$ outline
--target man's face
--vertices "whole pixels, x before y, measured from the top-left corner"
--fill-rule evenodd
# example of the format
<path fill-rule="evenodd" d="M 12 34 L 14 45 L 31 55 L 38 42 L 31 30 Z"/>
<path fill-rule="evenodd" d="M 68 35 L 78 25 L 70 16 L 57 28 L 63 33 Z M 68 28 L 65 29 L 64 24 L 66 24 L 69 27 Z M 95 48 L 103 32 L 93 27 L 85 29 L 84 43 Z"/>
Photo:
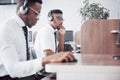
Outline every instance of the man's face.
<path fill-rule="evenodd" d="M 56 28 L 59 27 L 60 28 L 61 27 L 63 23 L 63 19 L 62 14 L 54 14 L 52 15 L 53 17 L 53 21 L 56 26 Z"/>
<path fill-rule="evenodd" d="M 40 15 L 39 17 L 41 9 L 41 4 L 40 4 L 36 2 L 36 3 L 28 7 L 29 9 L 28 13 L 26 17 L 27 24 L 30 28 L 34 25 L 36 24 L 39 19 Z"/>

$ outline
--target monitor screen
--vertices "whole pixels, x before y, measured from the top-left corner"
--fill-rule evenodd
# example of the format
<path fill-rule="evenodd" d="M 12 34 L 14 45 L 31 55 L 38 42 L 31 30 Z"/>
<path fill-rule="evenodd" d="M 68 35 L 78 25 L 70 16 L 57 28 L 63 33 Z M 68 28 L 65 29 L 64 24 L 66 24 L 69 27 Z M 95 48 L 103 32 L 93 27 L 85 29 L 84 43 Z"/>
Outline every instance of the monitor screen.
<path fill-rule="evenodd" d="M 73 41 L 73 31 L 71 30 L 66 30 L 65 38 L 65 42 L 72 41 Z M 59 41 L 59 37 L 58 33 L 56 34 L 57 38 L 56 36 L 57 40 L 58 41 Z"/>

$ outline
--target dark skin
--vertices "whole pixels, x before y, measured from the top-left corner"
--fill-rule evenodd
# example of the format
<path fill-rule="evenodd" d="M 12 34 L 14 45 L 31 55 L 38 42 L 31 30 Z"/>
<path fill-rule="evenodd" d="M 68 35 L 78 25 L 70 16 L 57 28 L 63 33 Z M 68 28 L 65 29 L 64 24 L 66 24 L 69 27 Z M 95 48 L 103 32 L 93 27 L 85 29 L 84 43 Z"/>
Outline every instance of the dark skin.
<path fill-rule="evenodd" d="M 59 39 L 58 48 L 57 46 L 58 52 L 59 52 L 63 51 L 64 47 L 64 39 L 65 33 L 65 29 L 63 25 L 63 20 L 60 20 L 56 17 L 61 17 L 62 19 L 62 14 L 59 14 L 53 13 L 52 17 L 53 16 L 54 17 L 52 21 L 51 20 L 49 24 L 52 26 L 53 29 L 61 28 L 58 30 L 59 35 Z M 48 49 L 44 50 L 44 51 L 46 55 L 51 55 L 55 53 L 55 51 L 54 53 L 51 49 Z"/>
<path fill-rule="evenodd" d="M 24 14 L 18 13 L 18 16 L 23 20 L 25 24 L 29 26 L 31 29 L 32 27 L 32 26 L 36 24 L 39 19 L 38 16 L 39 14 L 38 13 L 40 13 L 42 5 L 36 2 L 36 3 L 29 6 L 33 9 L 30 9 L 29 10 L 27 14 Z M 63 61 L 64 59 L 64 61 L 73 60 L 74 56 L 73 57 L 73 53 L 69 52 L 60 52 L 59 54 L 55 54 L 48 56 L 44 58 L 43 57 L 42 65 L 45 66 L 45 64 L 52 63 L 58 63 Z M 36 10 L 38 12 L 36 13 L 35 13 Z M 31 10 L 34 9 L 35 11 Z"/>

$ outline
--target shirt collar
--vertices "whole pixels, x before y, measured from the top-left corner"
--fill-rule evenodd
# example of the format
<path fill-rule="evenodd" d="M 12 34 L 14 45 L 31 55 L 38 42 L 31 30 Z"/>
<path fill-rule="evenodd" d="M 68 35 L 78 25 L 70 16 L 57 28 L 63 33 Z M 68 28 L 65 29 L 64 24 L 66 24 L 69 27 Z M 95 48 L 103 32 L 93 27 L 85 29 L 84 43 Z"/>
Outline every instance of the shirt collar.
<path fill-rule="evenodd" d="M 21 18 L 17 15 L 16 14 L 16 18 L 15 16 L 16 21 L 20 27 L 26 26 L 25 25 L 25 24 Z"/>
<path fill-rule="evenodd" d="M 56 28 L 55 30 L 49 23 L 48 28 L 52 31 L 50 32 L 55 33 L 56 32 Z"/>

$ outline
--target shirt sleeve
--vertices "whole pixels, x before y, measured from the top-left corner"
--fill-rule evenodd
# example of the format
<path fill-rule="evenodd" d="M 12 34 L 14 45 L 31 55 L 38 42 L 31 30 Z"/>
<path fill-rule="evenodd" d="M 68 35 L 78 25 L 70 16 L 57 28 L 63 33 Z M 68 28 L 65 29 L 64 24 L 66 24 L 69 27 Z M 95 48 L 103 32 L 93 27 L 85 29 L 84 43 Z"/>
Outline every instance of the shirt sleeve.
<path fill-rule="evenodd" d="M 0 57 L 1 58 L 6 70 L 7 70 L 8 74 L 12 77 L 24 77 L 32 75 L 39 71 L 41 68 L 42 70 L 42 64 L 41 66 L 42 62 L 42 59 L 40 58 L 32 60 L 26 61 L 19 61 L 18 55 L 16 53 L 14 46 L 6 46 L 5 48 L 7 49 L 4 49 L 3 48 L 2 53 Z"/>
<path fill-rule="evenodd" d="M 45 31 L 41 30 L 43 31 L 40 30 L 38 33 L 36 38 L 34 48 L 35 46 L 36 51 L 38 51 L 41 55 L 41 51 L 43 55 L 44 54 L 43 51 L 43 50 L 47 49 L 51 49 L 54 53 L 55 51 L 55 42 L 53 33 L 49 32 L 51 31 L 47 31 L 43 30 Z"/>
<path fill-rule="evenodd" d="M 54 42 L 55 40 L 54 39 L 54 35 L 53 37 L 52 33 L 49 32 L 49 33 L 44 32 L 43 34 L 45 35 L 43 37 L 42 34 L 40 34 L 41 38 L 40 43 L 42 51 L 43 50 L 48 49 L 52 49 L 50 50 L 54 51 L 54 44 L 55 46 Z"/>

